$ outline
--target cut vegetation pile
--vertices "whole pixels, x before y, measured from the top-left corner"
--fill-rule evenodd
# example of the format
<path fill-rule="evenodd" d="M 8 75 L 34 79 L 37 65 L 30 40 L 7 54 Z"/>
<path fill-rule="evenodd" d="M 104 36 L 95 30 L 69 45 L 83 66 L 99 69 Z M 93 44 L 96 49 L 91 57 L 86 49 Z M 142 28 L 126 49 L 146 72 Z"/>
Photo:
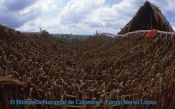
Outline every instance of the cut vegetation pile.
<path fill-rule="evenodd" d="M 52 37 L 47 32 L 35 33 L 22 33 L 1 25 L 0 29 L 0 103 L 1 109 L 78 109 L 82 108 L 95 109 L 97 108 L 102 109 L 128 109 L 154 108 L 159 109 L 175 109 L 175 35 L 161 32 L 158 33 L 153 37 L 149 39 L 145 39 L 145 32 L 137 32 L 129 34 L 124 37 L 119 37 L 113 38 L 105 36 L 95 36 L 78 43 L 66 43 L 59 41 Z M 109 100 L 153 100 L 158 102 L 154 105 L 140 104 L 130 105 L 128 104 L 114 105 L 103 103 L 99 105 L 19 105 L 12 105 L 8 102 L 12 99 L 45 100 Z M 123 31 L 122 33 L 129 32 L 127 31 Z"/>
<path fill-rule="evenodd" d="M 111 39 L 110 37 L 100 36 L 92 37 L 80 43 L 74 44 L 63 43 L 53 39 L 50 37 L 41 33 L 29 36 L 29 34 L 17 33 L 13 30 L 8 30 L 17 35 L 8 37 L 5 35 L 1 35 L 0 46 L 0 73 L 2 77 L 14 79 L 26 84 L 23 87 L 12 82 L 9 87 L 9 81 L 1 83 L 0 93 L 3 101 L 1 105 L 5 108 L 9 106 L 12 108 L 20 108 L 20 106 L 10 105 L 8 103 L 10 99 L 20 98 L 27 99 L 50 99 L 59 100 L 63 99 L 71 100 L 82 99 L 113 100 L 158 100 L 158 105 L 124 105 L 123 108 L 130 107 L 155 107 L 164 109 L 165 107 L 174 108 L 174 96 L 175 92 L 174 88 L 175 68 L 175 35 L 157 34 L 153 39 L 147 40 L 145 38 L 145 33 L 140 34 L 136 33 L 131 34 L 126 37 Z M 51 105 L 33 106 L 33 108 L 46 108 L 50 107 L 55 108 L 63 108 L 64 106 Z M 121 106 L 115 105 L 105 105 L 101 104 L 101 109 L 103 106 L 116 108 Z M 23 89 L 18 90 L 14 90 L 15 87 Z M 86 107 L 92 108 L 90 104 Z M 3 40 L 2 37 L 7 37 Z M 21 97 L 21 91 L 23 92 Z M 15 96 L 12 94 L 18 94 Z"/>

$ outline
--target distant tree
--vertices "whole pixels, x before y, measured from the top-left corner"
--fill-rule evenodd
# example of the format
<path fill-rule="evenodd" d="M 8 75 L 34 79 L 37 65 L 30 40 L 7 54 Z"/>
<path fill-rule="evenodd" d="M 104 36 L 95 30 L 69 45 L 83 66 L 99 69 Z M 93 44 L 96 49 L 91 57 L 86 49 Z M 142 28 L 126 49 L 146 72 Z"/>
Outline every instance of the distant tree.
<path fill-rule="evenodd" d="M 43 35 L 49 35 L 49 32 L 45 30 L 42 30 L 40 33 Z"/>

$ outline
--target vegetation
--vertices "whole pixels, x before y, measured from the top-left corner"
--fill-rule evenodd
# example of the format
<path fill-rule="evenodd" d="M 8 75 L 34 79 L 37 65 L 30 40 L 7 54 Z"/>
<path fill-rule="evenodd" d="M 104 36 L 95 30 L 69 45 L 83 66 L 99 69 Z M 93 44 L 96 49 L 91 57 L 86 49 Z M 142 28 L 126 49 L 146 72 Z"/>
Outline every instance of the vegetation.
<path fill-rule="evenodd" d="M 79 35 L 65 34 L 52 34 L 52 36 L 56 38 L 58 40 L 69 43 L 75 43 L 80 42 L 85 40 L 90 36 L 86 35 Z"/>

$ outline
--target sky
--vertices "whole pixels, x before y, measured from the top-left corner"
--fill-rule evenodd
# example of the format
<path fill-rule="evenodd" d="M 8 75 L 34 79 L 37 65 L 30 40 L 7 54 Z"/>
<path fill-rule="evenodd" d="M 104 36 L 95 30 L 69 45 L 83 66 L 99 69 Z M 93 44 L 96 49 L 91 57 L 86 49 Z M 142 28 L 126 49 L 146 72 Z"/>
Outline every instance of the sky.
<path fill-rule="evenodd" d="M 93 34 L 97 31 L 115 34 L 129 22 L 136 13 L 139 8 L 144 4 L 145 0 L 0 0 L 0 24 L 3 24 L 20 31 L 36 32 L 41 30 L 40 29 L 46 30 L 50 33 L 71 34 Z M 174 13 L 175 8 L 174 3 L 175 5 L 175 0 L 149 0 L 150 2 L 159 7 L 162 12 L 170 23 L 175 31 L 175 11 Z"/>

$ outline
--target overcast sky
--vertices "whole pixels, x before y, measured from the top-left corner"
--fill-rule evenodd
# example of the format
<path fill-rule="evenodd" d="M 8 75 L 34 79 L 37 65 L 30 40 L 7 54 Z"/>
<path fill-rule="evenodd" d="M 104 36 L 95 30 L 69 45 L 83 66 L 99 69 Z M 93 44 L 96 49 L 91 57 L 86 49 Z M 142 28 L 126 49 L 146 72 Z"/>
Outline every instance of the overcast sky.
<path fill-rule="evenodd" d="M 62 33 L 83 34 L 94 34 L 96 30 L 98 31 L 111 33 L 115 34 L 134 16 L 136 12 L 145 1 L 146 0 L 0 0 L 0 24 L 4 24 L 11 27 L 21 31 L 39 31 L 40 28 L 45 29 L 51 33 Z M 167 19 L 173 27 L 175 29 L 175 0 L 148 0 L 160 8 Z"/>

